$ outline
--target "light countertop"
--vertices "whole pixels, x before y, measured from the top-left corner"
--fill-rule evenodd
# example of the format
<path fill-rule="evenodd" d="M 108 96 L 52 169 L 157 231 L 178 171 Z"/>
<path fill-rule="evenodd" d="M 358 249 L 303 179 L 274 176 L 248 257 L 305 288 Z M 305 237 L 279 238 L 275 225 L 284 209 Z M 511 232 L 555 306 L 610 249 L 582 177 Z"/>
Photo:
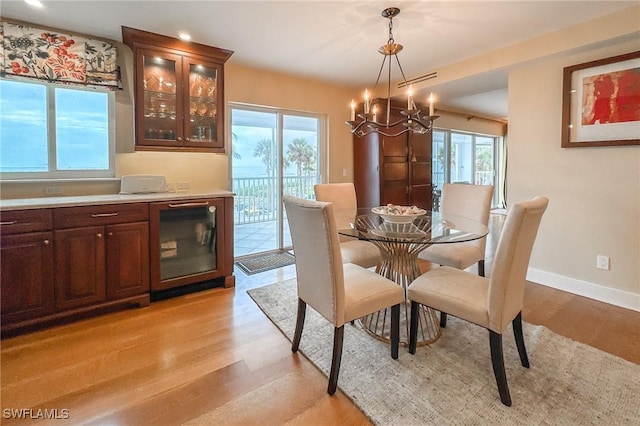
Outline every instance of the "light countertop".
<path fill-rule="evenodd" d="M 117 194 L 72 196 L 44 197 L 17 199 L 8 199 L 0 200 L 0 210 L 8 210 L 31 209 L 80 206 L 110 204 L 118 204 L 142 202 L 158 202 L 178 200 L 219 197 L 233 197 L 234 193 L 224 190 L 213 190 L 208 192 L 196 193 L 169 192 L 165 193 L 131 194 Z"/>

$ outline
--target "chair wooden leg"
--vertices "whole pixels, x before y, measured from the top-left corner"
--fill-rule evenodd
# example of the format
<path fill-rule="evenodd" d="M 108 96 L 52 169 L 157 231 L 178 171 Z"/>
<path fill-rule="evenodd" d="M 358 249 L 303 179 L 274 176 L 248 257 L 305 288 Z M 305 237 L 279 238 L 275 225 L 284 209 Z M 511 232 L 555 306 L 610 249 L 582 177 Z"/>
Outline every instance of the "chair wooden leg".
<path fill-rule="evenodd" d="M 521 311 L 514 319 L 512 322 L 513 329 L 516 343 L 522 366 L 526 368 L 530 367 L 523 336 L 521 313 Z"/>
<path fill-rule="evenodd" d="M 339 327 L 335 327 L 334 334 L 333 355 L 329 379 L 328 389 L 327 390 L 328 394 L 333 395 L 336 391 L 338 378 L 340 367 L 342 350 L 343 346 L 344 326 Z"/>
<path fill-rule="evenodd" d="M 414 355 L 416 351 L 417 341 L 418 324 L 419 318 L 419 303 L 415 301 L 411 301 L 410 325 L 409 348 L 409 352 Z"/>
<path fill-rule="evenodd" d="M 305 319 L 306 309 L 306 303 L 302 299 L 298 299 L 298 307 L 296 325 L 294 336 L 292 344 L 292 352 L 297 352 L 301 338 L 302 333 Z"/>
<path fill-rule="evenodd" d="M 392 306 L 391 311 L 391 355 L 392 359 L 398 359 L 399 335 L 400 309 L 400 304 Z"/>
<path fill-rule="evenodd" d="M 490 337 L 490 346 L 492 363 L 493 369 L 502 403 L 507 406 L 511 406 L 511 400 L 508 387 L 506 373 L 504 365 L 504 361 L 502 345 L 502 335 L 490 330 L 489 329 Z"/>
<path fill-rule="evenodd" d="M 484 277 L 485 277 L 485 262 L 484 260 L 480 260 L 478 263 L 478 275 Z"/>
<path fill-rule="evenodd" d="M 447 318 L 447 313 L 443 312 L 440 312 L 440 327 L 442 328 L 446 328 Z"/>

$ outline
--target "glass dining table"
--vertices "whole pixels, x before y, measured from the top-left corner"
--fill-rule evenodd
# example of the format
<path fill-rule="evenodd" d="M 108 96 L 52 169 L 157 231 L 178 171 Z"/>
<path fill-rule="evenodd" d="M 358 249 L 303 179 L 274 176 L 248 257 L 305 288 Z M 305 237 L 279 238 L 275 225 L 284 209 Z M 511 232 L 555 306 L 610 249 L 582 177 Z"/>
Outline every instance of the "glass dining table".
<path fill-rule="evenodd" d="M 409 302 L 406 296 L 408 287 L 421 273 L 418 263 L 418 254 L 429 246 L 437 244 L 456 244 L 483 238 L 488 234 L 488 226 L 468 218 L 428 210 L 424 214 L 405 217 L 382 216 L 372 212 L 370 208 L 359 208 L 350 228 L 338 229 L 339 235 L 369 241 L 380 249 L 381 257 L 376 269 L 377 273 L 401 285 L 405 291 L 405 303 L 401 308 L 400 344 L 408 344 L 409 328 Z M 438 316 L 433 309 L 421 306 L 418 334 L 418 345 L 424 345 L 436 341 L 440 336 L 440 328 Z M 390 308 L 359 319 L 359 322 L 366 331 L 381 340 L 390 341 Z"/>

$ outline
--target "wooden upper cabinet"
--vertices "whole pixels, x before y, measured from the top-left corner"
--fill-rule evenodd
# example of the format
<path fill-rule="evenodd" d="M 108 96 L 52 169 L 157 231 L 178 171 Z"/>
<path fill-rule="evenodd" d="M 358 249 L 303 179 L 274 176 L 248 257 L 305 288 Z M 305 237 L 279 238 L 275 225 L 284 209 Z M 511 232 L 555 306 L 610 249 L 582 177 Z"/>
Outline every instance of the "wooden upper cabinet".
<path fill-rule="evenodd" d="M 224 64 L 233 53 L 232 51 L 185 41 L 122 26 L 123 42 L 132 49 L 134 56 L 136 150 L 173 150 L 215 152 L 225 152 L 224 121 Z"/>

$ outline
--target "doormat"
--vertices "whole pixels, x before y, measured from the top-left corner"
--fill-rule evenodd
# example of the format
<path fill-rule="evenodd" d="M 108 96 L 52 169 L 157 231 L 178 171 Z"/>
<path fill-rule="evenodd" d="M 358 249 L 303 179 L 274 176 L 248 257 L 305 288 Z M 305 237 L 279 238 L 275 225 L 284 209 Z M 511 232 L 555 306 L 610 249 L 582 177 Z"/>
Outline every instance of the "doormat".
<path fill-rule="evenodd" d="M 290 265 L 295 264 L 295 257 L 288 252 L 284 251 L 285 252 L 271 253 L 258 255 L 239 260 L 235 262 L 235 265 L 239 267 L 245 274 L 250 275 Z"/>

